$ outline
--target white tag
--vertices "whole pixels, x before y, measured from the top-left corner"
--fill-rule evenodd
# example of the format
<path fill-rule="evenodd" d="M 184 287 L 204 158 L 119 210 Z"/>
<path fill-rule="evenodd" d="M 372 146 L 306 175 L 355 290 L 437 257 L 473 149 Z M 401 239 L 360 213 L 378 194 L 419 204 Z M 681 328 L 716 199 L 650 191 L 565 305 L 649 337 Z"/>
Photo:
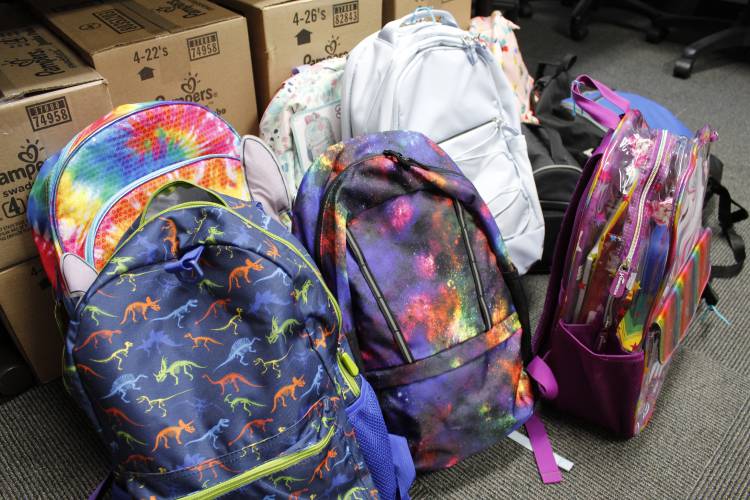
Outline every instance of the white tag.
<path fill-rule="evenodd" d="M 72 296 L 86 292 L 97 278 L 98 272 L 78 255 L 70 253 L 65 253 L 61 258 L 61 262 L 60 266 L 62 275 L 67 293 Z"/>
<path fill-rule="evenodd" d="M 306 171 L 309 167 L 328 147 L 341 141 L 341 108 L 340 101 L 336 101 L 313 109 L 298 112 L 291 118 L 291 128 L 298 160 L 302 171 Z"/>
<path fill-rule="evenodd" d="M 514 431 L 508 435 L 511 440 L 522 446 L 528 450 L 533 452 L 531 444 L 527 436 L 524 435 L 517 431 Z M 575 463 L 553 452 L 553 455 L 558 466 L 566 472 L 570 472 Z"/>

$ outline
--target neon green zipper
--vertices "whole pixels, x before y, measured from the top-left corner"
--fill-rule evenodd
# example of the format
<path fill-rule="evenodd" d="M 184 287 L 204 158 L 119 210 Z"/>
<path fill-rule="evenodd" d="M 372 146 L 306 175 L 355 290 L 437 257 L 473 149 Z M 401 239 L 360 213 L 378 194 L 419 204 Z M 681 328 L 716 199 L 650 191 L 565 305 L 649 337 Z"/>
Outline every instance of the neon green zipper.
<path fill-rule="evenodd" d="M 214 486 L 181 498 L 184 500 L 206 500 L 213 499 L 231 492 L 247 485 L 262 478 L 279 472 L 285 470 L 306 459 L 319 454 L 328 446 L 335 432 L 335 426 L 331 426 L 327 434 L 323 439 L 312 445 L 302 450 L 288 455 L 275 458 L 248 470 Z"/>
<path fill-rule="evenodd" d="M 290 249 L 311 269 L 322 286 L 334 308 L 340 331 L 342 323 L 342 313 L 335 298 L 323 279 L 318 269 L 291 243 L 285 239 L 265 229 L 244 217 L 229 206 L 222 204 L 203 201 L 195 201 L 175 205 L 158 213 L 146 220 L 142 221 L 138 228 L 129 235 L 117 248 L 112 254 L 102 268 L 103 269 L 107 266 L 112 258 L 116 255 L 118 250 L 130 241 L 140 230 L 146 224 L 157 219 L 168 212 L 196 207 L 219 207 L 233 214 L 247 225 L 254 228 L 273 240 L 278 242 Z M 358 397 L 360 393 L 360 388 L 356 381 L 356 377 L 359 372 L 353 360 L 342 349 L 337 354 L 337 362 L 341 373 L 345 381 L 354 395 Z"/>

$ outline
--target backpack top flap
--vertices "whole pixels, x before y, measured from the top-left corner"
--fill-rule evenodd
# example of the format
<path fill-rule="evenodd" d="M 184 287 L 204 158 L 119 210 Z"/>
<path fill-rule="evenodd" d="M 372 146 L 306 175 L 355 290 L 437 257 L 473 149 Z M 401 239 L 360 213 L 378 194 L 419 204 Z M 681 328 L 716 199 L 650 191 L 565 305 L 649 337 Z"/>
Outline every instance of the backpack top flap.
<path fill-rule="evenodd" d="M 255 207 L 245 212 L 247 219 L 220 202 L 205 201 L 179 204 L 150 214 L 122 243 L 75 310 L 66 341 L 66 382 L 112 451 L 118 485 L 136 496 L 180 497 L 200 491 L 207 499 L 240 489 L 246 496 L 258 498 L 276 492 L 280 484 L 267 476 L 278 473 L 287 477 L 290 485 L 327 497 L 350 488 L 369 490 L 374 487 L 344 411 L 343 400 L 349 402 L 358 390 L 343 373 L 337 356 L 346 345 L 339 344 L 340 311 L 307 255 L 283 228 Z M 166 239 L 167 251 L 149 251 L 152 244 Z"/>
<path fill-rule="evenodd" d="M 159 101 L 139 104 L 121 106 L 90 125 L 73 138 L 49 167 L 45 168 L 34 184 L 29 198 L 29 217 L 45 268 L 51 279 L 55 273 L 56 261 L 48 262 L 47 255 L 59 255 L 69 251 L 85 257 L 84 243 L 90 226 L 99 210 L 124 188 L 149 175 L 160 174 L 183 161 L 207 155 L 223 155 L 239 158 L 240 137 L 227 122 L 203 106 L 187 102 Z M 237 186 L 226 194 L 241 196 L 243 182 L 224 181 Z M 213 187 L 220 187 L 223 181 L 218 181 Z"/>

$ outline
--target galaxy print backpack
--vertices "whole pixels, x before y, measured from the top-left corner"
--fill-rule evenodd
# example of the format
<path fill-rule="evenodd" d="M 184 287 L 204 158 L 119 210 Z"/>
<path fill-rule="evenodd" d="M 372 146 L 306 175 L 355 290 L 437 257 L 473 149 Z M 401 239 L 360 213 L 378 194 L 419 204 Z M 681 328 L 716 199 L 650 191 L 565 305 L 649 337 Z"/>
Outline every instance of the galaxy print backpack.
<path fill-rule="evenodd" d="M 344 331 L 352 333 L 349 340 L 361 369 L 377 393 L 389 432 L 406 437 L 418 472 L 450 467 L 458 461 L 493 444 L 531 419 L 534 411 L 534 395 L 525 364 L 531 361 L 528 313 L 518 274 L 509 258 L 497 225 L 476 189 L 441 148 L 418 132 L 393 131 L 358 137 L 333 146 L 315 162 L 303 180 L 293 210 L 293 232 L 313 256 L 341 308 Z M 552 481 L 560 475 L 553 460 L 547 479 Z"/>
<path fill-rule="evenodd" d="M 388 435 L 374 394 L 357 370 L 342 329 L 341 310 L 309 256 L 292 235 L 257 206 L 223 196 L 182 180 L 159 188 L 71 311 L 65 351 L 65 379 L 67 387 L 94 425 L 113 457 L 113 497 L 210 499 L 215 498 L 396 498 L 398 486 Z M 407 451 L 400 460 L 401 471 L 408 475 L 410 462 Z M 402 483 L 408 492 L 409 479 Z"/>

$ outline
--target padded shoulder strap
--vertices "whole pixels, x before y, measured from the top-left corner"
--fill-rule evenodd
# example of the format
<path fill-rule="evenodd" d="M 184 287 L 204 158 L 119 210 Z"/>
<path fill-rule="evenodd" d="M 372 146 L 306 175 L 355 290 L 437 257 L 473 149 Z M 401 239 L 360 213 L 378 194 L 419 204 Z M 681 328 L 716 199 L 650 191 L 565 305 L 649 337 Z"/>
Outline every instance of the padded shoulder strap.
<path fill-rule="evenodd" d="M 735 263 L 728 265 L 712 265 L 711 278 L 731 278 L 737 276 L 742 270 L 746 256 L 746 252 L 744 240 L 734 229 L 734 223 L 748 219 L 748 213 L 746 209 L 733 200 L 727 188 L 714 178 L 709 177 L 706 194 L 707 200 L 715 194 L 719 197 L 718 210 L 718 218 L 721 232 L 731 249 Z"/>

